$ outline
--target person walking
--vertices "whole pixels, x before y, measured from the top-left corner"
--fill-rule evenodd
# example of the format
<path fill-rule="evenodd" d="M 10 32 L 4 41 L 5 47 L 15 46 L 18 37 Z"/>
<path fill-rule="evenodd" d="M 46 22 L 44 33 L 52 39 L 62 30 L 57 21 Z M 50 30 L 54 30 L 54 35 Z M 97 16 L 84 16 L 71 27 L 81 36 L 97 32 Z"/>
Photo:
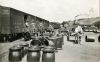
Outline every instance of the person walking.
<path fill-rule="evenodd" d="M 75 29 L 75 43 L 81 44 L 81 39 L 83 32 L 83 30 L 81 26 L 79 24 Z"/>

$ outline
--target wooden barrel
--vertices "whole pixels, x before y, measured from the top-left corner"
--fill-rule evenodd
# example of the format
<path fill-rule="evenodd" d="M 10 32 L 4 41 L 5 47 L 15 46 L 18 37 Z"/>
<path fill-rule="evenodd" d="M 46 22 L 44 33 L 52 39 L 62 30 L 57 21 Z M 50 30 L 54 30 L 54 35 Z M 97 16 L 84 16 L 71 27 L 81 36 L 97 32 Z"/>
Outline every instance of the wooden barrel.
<path fill-rule="evenodd" d="M 49 45 L 48 38 L 47 40 L 48 36 L 47 38 L 43 37 L 39 39 L 41 42 L 41 47 L 44 48 L 44 47 Z"/>
<path fill-rule="evenodd" d="M 58 50 L 62 50 L 62 37 L 60 36 L 58 37 L 57 38 L 57 48 Z"/>
<path fill-rule="evenodd" d="M 16 47 L 11 47 L 9 50 L 9 61 L 14 62 L 20 62 L 22 60 L 21 49 L 22 48 Z"/>
<path fill-rule="evenodd" d="M 95 42 L 95 36 L 91 35 L 86 35 L 85 37 L 85 41 L 88 42 Z"/>
<path fill-rule="evenodd" d="M 22 51 L 21 49 L 22 59 L 24 56 L 24 46 L 20 45 L 19 47 L 21 47 Z"/>
<path fill-rule="evenodd" d="M 27 52 L 29 45 L 28 43 L 23 43 L 22 46 L 24 47 L 23 52 L 23 58 L 27 53 Z"/>
<path fill-rule="evenodd" d="M 49 37 L 48 39 L 52 41 L 54 44 L 56 51 L 57 49 L 57 38 L 55 37 Z"/>
<path fill-rule="evenodd" d="M 64 45 L 64 35 L 61 36 L 62 41 L 62 45 Z"/>
<path fill-rule="evenodd" d="M 27 62 L 39 62 L 40 60 L 40 50 L 39 46 L 31 46 L 28 50 L 27 58 Z"/>
<path fill-rule="evenodd" d="M 71 41 L 75 41 L 75 36 L 69 36 L 69 40 Z"/>
<path fill-rule="evenodd" d="M 35 46 L 33 45 L 41 46 L 41 41 L 37 39 L 35 39 L 31 41 L 31 45 L 32 45 Z"/>
<path fill-rule="evenodd" d="M 55 62 L 55 57 L 54 48 L 50 46 L 45 48 L 44 48 L 42 56 L 42 62 Z"/>
<path fill-rule="evenodd" d="M 61 39 L 61 44 L 64 45 L 64 35 L 60 34 L 57 34 L 57 39 L 58 37 L 60 41 Z"/>
<path fill-rule="evenodd" d="M 23 59 L 24 56 L 24 45 L 23 47 L 20 43 L 20 45 L 14 46 L 15 47 L 21 48 L 21 55 Z"/>

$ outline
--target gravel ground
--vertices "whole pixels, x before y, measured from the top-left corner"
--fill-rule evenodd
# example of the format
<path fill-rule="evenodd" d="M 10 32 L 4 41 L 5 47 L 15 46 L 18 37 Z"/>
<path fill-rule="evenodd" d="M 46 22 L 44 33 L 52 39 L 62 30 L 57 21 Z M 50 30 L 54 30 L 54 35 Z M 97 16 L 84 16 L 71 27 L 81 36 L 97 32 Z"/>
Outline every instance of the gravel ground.
<path fill-rule="evenodd" d="M 27 43 L 31 41 L 26 42 L 22 39 L 18 39 L 20 40 L 17 40 L 11 43 L 9 42 L 4 43 L 0 43 L 0 62 L 9 62 L 8 59 L 9 48 L 15 45 L 20 45 L 18 44 Z"/>
<path fill-rule="evenodd" d="M 60 50 L 56 53 L 55 54 L 56 58 L 55 56 L 55 62 L 99 62 L 100 60 L 100 41 L 99 43 L 97 39 L 98 37 L 98 36 L 100 33 L 98 34 L 90 33 L 86 32 L 82 38 L 81 45 L 79 44 L 75 44 L 72 42 L 68 42 L 66 36 L 64 36 L 64 41 L 63 50 Z M 0 59 L 1 61 L 0 62 L 9 62 L 8 59 L 8 53 L 10 53 L 6 51 L 9 51 L 9 48 L 12 47 L 11 43 L 1 43 L 0 46 Z M 85 37 L 86 33 L 88 35 L 92 34 L 90 35 L 95 36 L 96 40 L 95 38 L 95 42 L 85 42 Z M 25 42 L 21 39 L 19 40 L 18 40 L 14 42 L 13 41 L 13 45 L 15 45 L 20 44 Z M 26 55 L 21 62 L 27 62 L 26 59 Z"/>
<path fill-rule="evenodd" d="M 98 42 L 92 42 L 94 43 L 88 42 L 90 43 L 82 42 L 81 46 L 80 44 L 74 44 L 71 42 L 69 42 L 65 41 L 64 43 L 63 50 L 62 50 L 57 53 L 56 54 L 56 62 L 99 62 L 100 58 L 100 48 L 99 50 L 100 46 L 99 47 L 100 43 Z M 93 45 L 93 46 L 92 47 L 92 45 Z"/>

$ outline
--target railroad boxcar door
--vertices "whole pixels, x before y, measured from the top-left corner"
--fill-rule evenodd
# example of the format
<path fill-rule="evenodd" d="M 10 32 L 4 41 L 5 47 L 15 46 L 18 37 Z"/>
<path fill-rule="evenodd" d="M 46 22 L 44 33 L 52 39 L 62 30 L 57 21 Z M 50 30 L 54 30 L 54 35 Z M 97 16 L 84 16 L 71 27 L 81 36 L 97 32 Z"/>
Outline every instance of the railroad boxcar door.
<path fill-rule="evenodd" d="M 10 34 L 11 33 L 10 30 L 11 32 L 10 23 L 10 8 L 6 7 L 2 7 L 1 14 L 1 19 L 2 27 L 1 31 L 2 29 L 1 33 L 4 34 Z"/>
<path fill-rule="evenodd" d="M 12 27 L 11 32 L 14 33 L 22 33 L 23 29 L 23 21 L 24 17 L 23 19 L 23 13 L 19 11 L 12 9 L 11 10 L 11 16 L 10 14 L 11 18 L 10 16 L 11 24 L 11 29 Z"/>

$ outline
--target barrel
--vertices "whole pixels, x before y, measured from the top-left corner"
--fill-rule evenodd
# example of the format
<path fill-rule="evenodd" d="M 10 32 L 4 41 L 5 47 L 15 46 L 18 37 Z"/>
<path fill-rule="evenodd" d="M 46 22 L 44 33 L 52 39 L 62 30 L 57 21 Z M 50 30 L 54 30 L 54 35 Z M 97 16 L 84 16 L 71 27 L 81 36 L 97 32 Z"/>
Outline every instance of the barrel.
<path fill-rule="evenodd" d="M 98 41 L 100 42 L 100 34 L 98 37 Z"/>
<path fill-rule="evenodd" d="M 57 50 L 57 38 L 55 37 L 49 37 L 48 39 L 52 41 L 54 44 L 55 49 Z"/>
<path fill-rule="evenodd" d="M 27 52 L 29 45 L 28 43 L 24 43 L 20 45 L 24 47 L 23 51 L 23 55 L 22 53 L 23 57 L 27 54 Z"/>
<path fill-rule="evenodd" d="M 60 37 L 57 37 L 57 50 L 62 50 L 62 37 L 58 36 Z"/>
<path fill-rule="evenodd" d="M 23 59 L 24 55 L 24 53 L 23 55 L 24 51 L 24 45 L 23 47 L 20 43 L 19 45 L 12 46 L 15 47 L 21 48 L 21 55 Z"/>
<path fill-rule="evenodd" d="M 22 60 L 21 49 L 22 48 L 16 47 L 11 47 L 9 50 L 9 61 L 12 62 L 20 62 Z"/>
<path fill-rule="evenodd" d="M 68 37 L 69 41 L 75 41 L 75 36 L 70 36 Z"/>
<path fill-rule="evenodd" d="M 54 48 L 50 46 L 45 48 L 44 48 L 42 56 L 42 62 L 55 62 L 55 57 Z"/>
<path fill-rule="evenodd" d="M 62 45 L 64 45 L 64 35 L 61 36 L 62 41 Z"/>
<path fill-rule="evenodd" d="M 28 50 L 29 44 L 24 45 L 26 44 L 19 44 L 17 47 L 21 48 L 22 59 L 24 57 L 27 52 L 26 53 L 27 48 Z"/>
<path fill-rule="evenodd" d="M 41 45 L 44 45 L 45 38 L 43 37 L 39 39 L 41 41 Z"/>
<path fill-rule="evenodd" d="M 86 35 L 85 37 L 85 41 L 88 42 L 95 42 L 95 36 L 91 35 Z"/>
<path fill-rule="evenodd" d="M 43 37 L 39 39 L 41 42 L 41 47 L 44 48 L 44 47 L 49 45 L 47 38 Z"/>
<path fill-rule="evenodd" d="M 32 46 L 28 49 L 27 58 L 27 62 L 39 62 L 40 60 L 40 50 L 39 46 Z"/>
<path fill-rule="evenodd" d="M 31 41 L 31 45 L 32 45 L 35 46 L 33 45 L 41 46 L 41 41 L 38 39 L 34 39 Z"/>

